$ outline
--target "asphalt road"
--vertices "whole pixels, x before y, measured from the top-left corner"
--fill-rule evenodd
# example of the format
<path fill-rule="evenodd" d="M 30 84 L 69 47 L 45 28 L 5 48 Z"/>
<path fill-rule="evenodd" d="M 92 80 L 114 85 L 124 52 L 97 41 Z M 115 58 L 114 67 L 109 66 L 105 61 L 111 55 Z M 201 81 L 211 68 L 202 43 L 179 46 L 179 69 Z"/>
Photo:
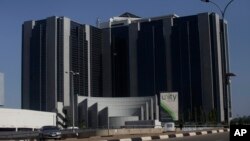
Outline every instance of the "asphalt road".
<path fill-rule="evenodd" d="M 152 140 L 155 141 L 229 141 L 229 132 L 225 132 L 227 133 L 219 133 L 215 134 L 203 135 L 188 137 L 178 138 L 169 139 L 159 140 Z"/>

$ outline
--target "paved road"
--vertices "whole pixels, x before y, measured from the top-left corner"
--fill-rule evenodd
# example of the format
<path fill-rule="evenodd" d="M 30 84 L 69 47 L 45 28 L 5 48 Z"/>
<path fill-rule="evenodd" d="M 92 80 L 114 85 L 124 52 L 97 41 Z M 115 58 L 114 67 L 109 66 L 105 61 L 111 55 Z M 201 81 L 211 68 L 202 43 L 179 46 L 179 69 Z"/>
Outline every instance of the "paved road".
<path fill-rule="evenodd" d="M 161 140 L 152 140 L 155 141 L 229 141 L 229 133 L 227 132 L 225 133 L 219 133 L 215 134 L 203 135 L 188 137 L 178 138 L 169 139 Z"/>

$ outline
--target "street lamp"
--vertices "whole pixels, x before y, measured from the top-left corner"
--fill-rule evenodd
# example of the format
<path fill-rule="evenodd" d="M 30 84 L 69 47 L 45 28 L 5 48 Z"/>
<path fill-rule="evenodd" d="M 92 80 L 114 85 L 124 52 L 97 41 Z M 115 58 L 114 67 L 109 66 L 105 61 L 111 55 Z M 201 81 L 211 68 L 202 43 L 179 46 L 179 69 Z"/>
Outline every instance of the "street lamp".
<path fill-rule="evenodd" d="M 224 20 L 225 14 L 228 7 L 234 0 L 232 0 L 229 2 L 227 4 L 224 9 L 220 9 L 222 8 L 217 4 L 214 2 L 210 0 L 201 0 L 202 2 L 211 3 L 215 5 L 219 10 L 221 14 L 223 20 Z"/>
<path fill-rule="evenodd" d="M 226 73 L 226 84 L 229 85 L 230 83 L 230 77 L 233 77 L 237 75 L 233 73 Z"/>
<path fill-rule="evenodd" d="M 75 127 L 75 110 L 74 95 L 74 76 L 79 75 L 79 72 L 70 71 L 71 85 L 71 92 L 70 97 L 71 95 L 72 109 L 72 124 L 73 128 L 72 129 L 76 128 Z M 67 73 L 69 72 L 64 72 Z"/>
<path fill-rule="evenodd" d="M 225 51 L 224 49 L 224 55 L 226 62 L 224 62 L 228 64 L 228 66 L 225 67 L 226 72 L 225 73 L 223 77 L 224 77 L 225 82 L 224 82 L 226 85 L 226 91 L 225 89 L 227 96 L 227 100 L 229 100 L 229 98 L 231 102 L 230 88 L 230 77 L 237 76 L 233 73 L 229 72 L 229 59 L 228 56 L 229 52 L 228 50 L 230 49 L 226 49 Z M 210 0 L 201 0 L 202 2 L 211 3 L 216 6 L 219 10 L 222 17 L 221 39 L 222 39 L 223 47 L 226 48 L 225 37 L 225 28 L 224 24 L 225 16 L 227 9 L 229 6 L 234 0 L 230 0 L 224 8 L 223 10 L 219 5 L 214 2 Z M 230 103 L 229 101 L 227 104 L 227 109 L 231 108 Z M 229 122 L 229 115 L 227 117 Z M 227 114 L 229 114 L 229 111 L 227 111 Z"/>

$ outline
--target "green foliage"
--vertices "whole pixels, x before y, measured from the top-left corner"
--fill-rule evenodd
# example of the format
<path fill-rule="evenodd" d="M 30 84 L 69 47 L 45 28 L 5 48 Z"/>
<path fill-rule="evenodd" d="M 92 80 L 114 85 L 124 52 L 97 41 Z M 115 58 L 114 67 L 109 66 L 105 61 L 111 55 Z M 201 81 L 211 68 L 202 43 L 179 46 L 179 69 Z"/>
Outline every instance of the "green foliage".
<path fill-rule="evenodd" d="M 217 121 L 217 113 L 215 109 L 214 109 L 210 111 L 207 116 L 208 122 L 215 124 Z"/>
<path fill-rule="evenodd" d="M 244 124 L 250 124 L 250 116 L 245 116 L 241 117 L 238 117 L 231 120 L 230 124 L 234 125 L 237 124 L 243 125 Z"/>
<path fill-rule="evenodd" d="M 79 122 L 79 127 L 80 129 L 84 129 L 87 128 L 86 124 L 84 120 L 83 120 Z"/>
<path fill-rule="evenodd" d="M 206 123 L 207 121 L 206 114 L 202 107 L 201 106 L 199 110 L 200 122 L 202 123 Z"/>

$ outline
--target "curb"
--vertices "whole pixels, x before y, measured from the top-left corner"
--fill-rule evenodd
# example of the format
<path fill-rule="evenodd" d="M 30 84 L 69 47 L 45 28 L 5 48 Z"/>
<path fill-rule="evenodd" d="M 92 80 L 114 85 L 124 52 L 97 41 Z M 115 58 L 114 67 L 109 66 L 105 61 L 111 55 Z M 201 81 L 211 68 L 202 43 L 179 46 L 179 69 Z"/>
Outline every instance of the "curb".
<path fill-rule="evenodd" d="M 204 135 L 211 134 L 219 133 L 228 132 L 231 130 L 229 129 L 220 129 L 218 130 L 214 130 L 204 131 L 200 131 L 184 133 L 169 134 L 156 136 L 148 136 L 138 137 L 128 138 L 118 139 L 104 140 L 100 140 L 103 141 L 147 141 L 157 139 L 161 139 L 178 138 L 190 136 Z"/>

